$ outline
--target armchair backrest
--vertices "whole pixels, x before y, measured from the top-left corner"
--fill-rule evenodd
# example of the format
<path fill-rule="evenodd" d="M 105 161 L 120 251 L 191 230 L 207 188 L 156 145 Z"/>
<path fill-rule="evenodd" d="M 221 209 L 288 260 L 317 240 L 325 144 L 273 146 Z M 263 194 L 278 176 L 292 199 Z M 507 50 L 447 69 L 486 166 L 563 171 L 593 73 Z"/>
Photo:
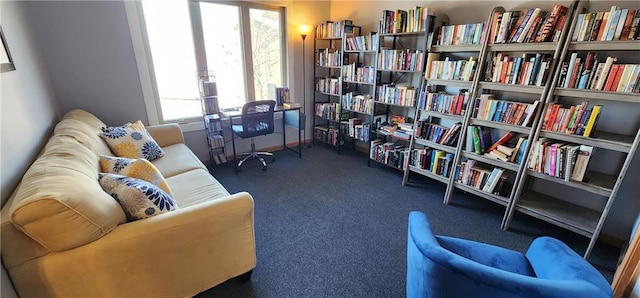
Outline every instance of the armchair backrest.
<path fill-rule="evenodd" d="M 245 138 L 269 134 L 274 133 L 274 118 L 275 100 L 262 100 L 260 101 L 253 101 L 245 103 L 242 109 L 242 126 L 243 128 L 242 137 Z"/>

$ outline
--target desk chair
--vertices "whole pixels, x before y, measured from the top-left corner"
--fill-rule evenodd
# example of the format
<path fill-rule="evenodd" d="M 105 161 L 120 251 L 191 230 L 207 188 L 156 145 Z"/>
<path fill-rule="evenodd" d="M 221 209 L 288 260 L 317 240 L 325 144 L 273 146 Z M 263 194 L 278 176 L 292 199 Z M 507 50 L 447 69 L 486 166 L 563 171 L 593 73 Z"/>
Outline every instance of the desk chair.
<path fill-rule="evenodd" d="M 241 120 L 241 124 L 231 124 L 232 134 L 232 140 L 234 155 L 234 160 L 237 160 L 235 144 L 235 136 L 242 138 L 251 138 L 251 152 L 240 155 L 246 156 L 236 164 L 236 173 L 240 171 L 240 168 L 245 161 L 254 158 L 260 160 L 263 165 L 263 171 L 266 171 L 267 164 L 262 156 L 271 156 L 273 161 L 276 158 L 271 152 L 257 152 L 255 146 L 254 137 L 264 135 L 272 134 L 274 131 L 274 117 L 275 101 L 271 100 L 265 100 L 261 101 L 254 101 L 245 103 L 242 109 Z"/>

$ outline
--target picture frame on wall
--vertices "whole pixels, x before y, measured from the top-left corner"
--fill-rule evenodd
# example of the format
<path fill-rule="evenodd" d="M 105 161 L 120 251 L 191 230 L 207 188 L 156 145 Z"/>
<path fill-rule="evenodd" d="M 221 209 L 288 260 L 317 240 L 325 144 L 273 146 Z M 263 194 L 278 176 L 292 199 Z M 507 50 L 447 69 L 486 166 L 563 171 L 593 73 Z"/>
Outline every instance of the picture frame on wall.
<path fill-rule="evenodd" d="M 5 38 L 4 33 L 1 27 L 0 28 L 0 36 L 2 43 L 2 47 L 0 47 L 0 72 L 6 72 L 11 71 L 16 69 L 11 56 L 6 39 Z"/>

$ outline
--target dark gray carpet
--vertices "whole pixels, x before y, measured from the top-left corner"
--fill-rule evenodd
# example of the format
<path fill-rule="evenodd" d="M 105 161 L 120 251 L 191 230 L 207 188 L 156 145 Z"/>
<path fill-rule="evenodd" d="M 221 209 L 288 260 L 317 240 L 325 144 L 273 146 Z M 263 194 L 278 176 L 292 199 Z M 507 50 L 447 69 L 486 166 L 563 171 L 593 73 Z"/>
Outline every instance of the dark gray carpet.
<path fill-rule="evenodd" d="M 405 297 L 407 222 L 409 211 L 420 210 L 427 214 L 436 233 L 488 243 L 524 252 L 536 236 L 549 235 L 563 240 L 580 254 L 584 253 L 588 239 L 524 215 L 516 215 L 508 232 L 501 230 L 500 225 L 504 211 L 503 207 L 475 196 L 457 193 L 449 206 L 443 204 L 444 184 L 412 175 L 411 186 L 401 186 L 402 172 L 378 164 L 367 167 L 367 155 L 345 149 L 339 156 L 334 150 L 320 144 L 303 151 L 303 160 L 290 151 L 276 152 L 277 161 L 269 164 L 267 172 L 263 172 L 258 162 L 247 163 L 237 176 L 229 165 L 211 168 L 212 173 L 230 192 L 247 191 L 254 196 L 257 262 L 251 281 L 243 285 L 232 280 L 202 293 L 198 297 Z M 589 260 L 611 281 L 620 250 L 598 242 Z"/>

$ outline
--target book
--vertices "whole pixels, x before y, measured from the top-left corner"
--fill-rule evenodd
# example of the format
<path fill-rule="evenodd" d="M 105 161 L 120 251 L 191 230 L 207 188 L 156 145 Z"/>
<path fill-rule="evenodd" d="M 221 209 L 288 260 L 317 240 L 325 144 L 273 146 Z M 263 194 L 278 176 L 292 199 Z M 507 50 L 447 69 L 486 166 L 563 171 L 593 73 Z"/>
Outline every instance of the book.
<path fill-rule="evenodd" d="M 584 133 L 582 135 L 585 137 L 589 137 L 597 123 L 598 118 L 602 107 L 601 105 L 597 105 L 593 107 L 587 123 L 585 127 Z"/>
<path fill-rule="evenodd" d="M 490 152 L 497 148 L 500 145 L 502 145 L 512 139 L 515 134 L 512 132 L 508 132 L 501 137 L 486 150 L 489 152 Z"/>
<path fill-rule="evenodd" d="M 575 164 L 572 172 L 571 179 L 572 180 L 583 182 L 585 175 L 588 165 L 590 159 L 593 152 L 593 147 L 586 145 L 580 145 L 577 156 Z"/>

